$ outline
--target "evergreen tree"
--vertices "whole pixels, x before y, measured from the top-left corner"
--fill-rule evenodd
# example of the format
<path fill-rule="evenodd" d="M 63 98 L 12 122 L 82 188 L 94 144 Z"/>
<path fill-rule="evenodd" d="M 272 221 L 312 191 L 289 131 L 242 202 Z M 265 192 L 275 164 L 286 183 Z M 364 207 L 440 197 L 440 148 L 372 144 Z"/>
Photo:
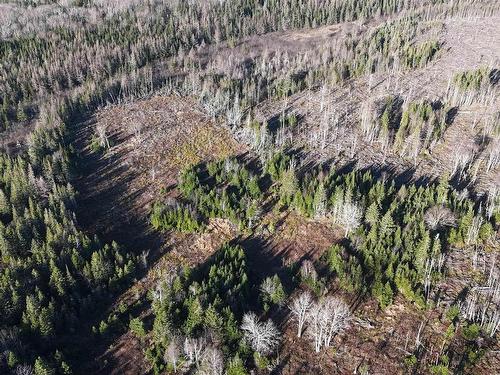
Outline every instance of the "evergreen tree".
<path fill-rule="evenodd" d="M 37 375 L 53 375 L 57 372 L 55 370 L 47 361 L 40 357 L 36 357 L 38 358 L 35 360 L 34 369 L 34 374 Z"/>

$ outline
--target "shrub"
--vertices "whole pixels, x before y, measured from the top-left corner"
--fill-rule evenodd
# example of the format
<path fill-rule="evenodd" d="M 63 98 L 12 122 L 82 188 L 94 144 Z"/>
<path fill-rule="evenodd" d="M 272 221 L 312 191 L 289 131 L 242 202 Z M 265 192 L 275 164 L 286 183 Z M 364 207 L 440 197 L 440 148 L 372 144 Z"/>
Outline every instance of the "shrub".
<path fill-rule="evenodd" d="M 465 339 L 469 341 L 474 341 L 479 337 L 480 333 L 480 326 L 474 323 L 473 324 L 469 324 L 464 326 L 462 330 L 462 334 Z"/>
<path fill-rule="evenodd" d="M 132 333 L 139 338 L 144 338 L 146 334 L 145 330 L 144 325 L 141 319 L 137 318 L 132 318 L 129 323 L 129 327 Z"/>

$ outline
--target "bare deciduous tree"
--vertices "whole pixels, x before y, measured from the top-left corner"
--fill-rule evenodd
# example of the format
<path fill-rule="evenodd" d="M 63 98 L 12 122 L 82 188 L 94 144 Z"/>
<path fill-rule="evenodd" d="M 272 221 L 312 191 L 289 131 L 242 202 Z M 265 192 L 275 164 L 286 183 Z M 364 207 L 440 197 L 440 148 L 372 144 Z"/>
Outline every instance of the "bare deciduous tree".
<path fill-rule="evenodd" d="M 238 95 L 234 100 L 232 108 L 227 109 L 226 113 L 226 117 L 228 124 L 232 126 L 236 126 L 239 125 L 243 116 L 242 111 L 240 105 Z"/>
<path fill-rule="evenodd" d="M 306 291 L 307 292 L 303 292 L 296 297 L 294 299 L 289 307 L 293 316 L 294 320 L 296 320 L 298 325 L 297 336 L 300 338 L 302 334 L 304 324 L 308 316 L 311 307 L 313 302 L 312 297 L 310 293 Z"/>
<path fill-rule="evenodd" d="M 323 302 L 314 303 L 310 310 L 309 319 L 311 331 L 309 331 L 314 343 L 315 351 L 319 352 L 322 346 L 328 347 L 329 346 L 334 335 L 346 326 L 350 318 L 350 311 L 347 305 L 340 299 L 329 296 Z"/>
<path fill-rule="evenodd" d="M 311 260 L 307 259 L 303 261 L 301 265 L 300 272 L 302 279 L 309 279 L 316 283 L 317 279 L 317 273 L 313 263 Z"/>
<path fill-rule="evenodd" d="M 264 294 L 269 295 L 273 295 L 276 291 L 276 285 L 271 277 L 267 277 L 262 283 L 260 287 L 260 291 Z"/>
<path fill-rule="evenodd" d="M 159 302 L 163 301 L 165 289 L 169 289 L 174 281 L 178 273 L 178 269 L 172 268 L 171 269 L 162 271 L 162 278 L 157 284 L 152 292 L 153 298 L 154 300 L 158 300 Z"/>
<path fill-rule="evenodd" d="M 181 342 L 179 338 L 174 336 L 171 340 L 165 351 L 164 356 L 164 361 L 167 363 L 171 363 L 173 367 L 174 372 L 177 372 L 177 367 L 179 358 L 181 354 Z"/>
<path fill-rule="evenodd" d="M 493 185 L 491 185 L 488 189 L 488 193 L 486 207 L 486 216 L 490 219 L 495 211 L 496 211 L 500 203 L 500 191 L 497 186 Z"/>
<path fill-rule="evenodd" d="M 361 208 L 353 203 L 349 202 L 344 205 L 340 219 L 342 224 L 345 228 L 345 235 L 348 236 L 349 232 L 357 228 L 360 224 L 361 220 L 362 212 Z"/>
<path fill-rule="evenodd" d="M 428 209 L 425 213 L 424 218 L 425 222 L 430 229 L 435 230 L 447 226 L 451 226 L 455 225 L 455 216 L 452 211 L 448 208 L 439 204 Z"/>
<path fill-rule="evenodd" d="M 342 199 L 335 203 L 333 207 L 332 214 L 334 222 L 343 226 L 345 230 L 345 236 L 348 236 L 349 232 L 357 228 L 361 223 L 362 213 L 362 209 L 356 204 L 350 201 L 350 199 Z"/>
<path fill-rule="evenodd" d="M 325 323 L 325 332 L 324 343 L 325 347 L 329 347 L 332 339 L 335 334 L 343 329 L 347 324 L 350 318 L 351 314 L 349 308 L 346 303 L 342 300 L 338 298 L 332 297 L 327 297 L 324 302 L 323 307 Z"/>
<path fill-rule="evenodd" d="M 480 216 L 475 216 L 472 221 L 471 225 L 468 229 L 467 234 L 465 241 L 466 244 L 469 245 L 475 243 L 478 237 L 479 233 L 479 231 L 483 222 L 483 218 Z"/>
<path fill-rule="evenodd" d="M 184 353 L 187 359 L 189 364 L 194 364 L 198 367 L 200 363 L 202 356 L 206 346 L 206 340 L 204 337 L 194 338 L 189 338 L 187 337 L 184 342 Z"/>
<path fill-rule="evenodd" d="M 204 351 L 203 356 L 198 373 L 201 375 L 224 375 L 224 362 L 223 355 L 220 349 L 210 346 Z"/>
<path fill-rule="evenodd" d="M 15 371 L 15 375 L 33 375 L 34 373 L 34 372 L 33 368 L 29 365 L 20 365 L 16 367 Z"/>
<path fill-rule="evenodd" d="M 244 315 L 241 328 L 244 332 L 245 339 L 249 342 L 252 348 L 257 352 L 262 355 L 270 354 L 276 349 L 280 341 L 280 335 L 279 331 L 273 322 L 270 319 L 264 322 L 260 322 L 256 314 L 251 312 Z"/>
<path fill-rule="evenodd" d="M 314 303 L 311 308 L 308 319 L 310 324 L 310 330 L 308 331 L 310 335 L 313 339 L 314 343 L 315 352 L 320 352 L 323 341 L 324 333 L 324 327 L 322 323 L 322 312 L 321 305 L 317 303 Z"/>
<path fill-rule="evenodd" d="M 100 147 L 107 149 L 111 146 L 110 145 L 107 132 L 107 126 L 103 123 L 98 123 L 95 128 L 95 136 L 98 143 Z"/>

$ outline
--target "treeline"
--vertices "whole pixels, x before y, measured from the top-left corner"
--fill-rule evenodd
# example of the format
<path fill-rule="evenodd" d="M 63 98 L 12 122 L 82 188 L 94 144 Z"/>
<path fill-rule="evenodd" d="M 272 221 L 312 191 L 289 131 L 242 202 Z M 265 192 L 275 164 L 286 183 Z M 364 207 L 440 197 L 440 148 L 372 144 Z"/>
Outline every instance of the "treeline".
<path fill-rule="evenodd" d="M 408 10 L 408 16 L 378 28 L 374 34 L 363 37 L 351 35 L 344 45 L 323 47 L 320 59 L 311 59 L 301 53 L 279 61 L 269 60 L 267 68 L 261 63 L 254 64 L 254 70 L 229 86 L 240 87 L 239 97 L 243 104 L 256 104 L 267 95 L 277 96 L 293 92 L 320 82 L 338 82 L 364 74 L 396 66 L 395 61 L 403 61 L 402 66 L 409 68 L 421 66 L 432 59 L 440 46 L 435 41 L 412 47 L 411 40 L 417 33 L 419 22 L 442 14 L 438 5 L 432 14 L 419 8 L 420 0 L 413 0 L 403 3 L 393 0 L 334 1 L 290 0 L 260 1 L 239 0 L 228 2 L 207 1 L 151 2 L 130 4 L 122 11 L 110 10 L 110 15 L 96 23 L 90 22 L 84 27 L 58 26 L 37 35 L 29 34 L 10 39 L 0 40 L 0 75 L 4 78 L 0 83 L 0 128 L 7 129 L 14 123 L 24 122 L 36 116 L 41 108 L 53 99 L 79 92 L 103 87 L 111 80 L 120 81 L 123 87 L 144 69 L 149 69 L 149 86 L 161 85 L 172 76 L 184 76 L 183 70 L 200 72 L 200 58 L 194 58 L 198 52 L 205 54 L 207 45 L 217 45 L 223 42 L 232 46 L 245 37 L 282 30 L 316 27 L 395 13 Z M 475 11 L 466 3 L 448 7 L 448 3 L 441 6 L 451 15 L 462 10 Z M 235 75 L 247 70 L 240 65 L 223 67 L 227 72 L 225 79 L 233 80 Z M 227 92 L 210 70 L 205 78 L 226 94 L 234 96 L 235 92 Z M 167 73 L 162 65 L 151 74 L 152 68 L 160 60 L 167 61 Z M 94 6 L 89 2 L 86 7 Z"/>
<path fill-rule="evenodd" d="M 0 207 L 0 246 L 1 256 L 0 297 L 2 301 L 0 324 L 2 354 L 0 358 L 0 373 L 71 374 L 73 365 L 80 365 L 84 352 L 74 343 L 78 340 L 89 340 L 89 333 L 82 328 L 99 314 L 99 307 L 108 304 L 110 297 L 132 281 L 139 262 L 131 248 L 126 253 L 116 243 L 102 244 L 96 236 L 86 234 L 79 229 L 75 215 L 77 195 L 70 183 L 76 166 L 73 162 L 75 158 L 70 144 L 75 118 L 106 100 L 124 98 L 128 92 L 141 92 L 144 80 L 141 74 L 126 82 L 111 81 L 102 86 L 90 85 L 81 92 L 75 92 L 70 99 L 54 100 L 45 105 L 35 128 L 27 137 L 26 147 L 18 143 L 15 157 L 4 153 L 0 154 Z"/>

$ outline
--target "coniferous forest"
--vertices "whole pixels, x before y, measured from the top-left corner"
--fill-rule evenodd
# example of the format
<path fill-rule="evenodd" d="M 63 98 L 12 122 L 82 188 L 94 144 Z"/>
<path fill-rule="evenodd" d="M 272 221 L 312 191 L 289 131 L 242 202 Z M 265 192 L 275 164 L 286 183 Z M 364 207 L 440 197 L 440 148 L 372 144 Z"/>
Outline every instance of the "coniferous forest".
<path fill-rule="evenodd" d="M 500 370 L 500 4 L 493 0 L 137 0 L 0 0 L 0 375 L 119 374 L 193 374 L 214 375 L 277 374 L 499 374 Z"/>

